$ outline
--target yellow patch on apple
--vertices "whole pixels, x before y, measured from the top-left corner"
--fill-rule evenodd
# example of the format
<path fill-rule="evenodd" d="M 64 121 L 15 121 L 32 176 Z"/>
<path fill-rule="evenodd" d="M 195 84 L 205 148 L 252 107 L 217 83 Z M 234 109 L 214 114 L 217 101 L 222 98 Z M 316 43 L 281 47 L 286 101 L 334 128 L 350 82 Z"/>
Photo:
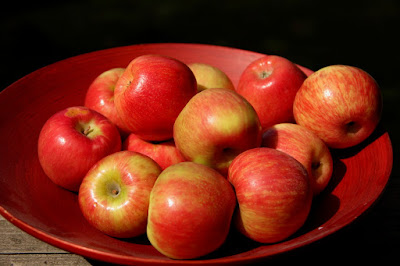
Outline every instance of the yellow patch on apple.
<path fill-rule="evenodd" d="M 86 110 L 81 108 L 71 107 L 72 108 L 68 108 L 65 113 L 65 116 L 70 117 L 75 117 L 79 115 L 85 115 L 89 114 L 89 110 Z"/>

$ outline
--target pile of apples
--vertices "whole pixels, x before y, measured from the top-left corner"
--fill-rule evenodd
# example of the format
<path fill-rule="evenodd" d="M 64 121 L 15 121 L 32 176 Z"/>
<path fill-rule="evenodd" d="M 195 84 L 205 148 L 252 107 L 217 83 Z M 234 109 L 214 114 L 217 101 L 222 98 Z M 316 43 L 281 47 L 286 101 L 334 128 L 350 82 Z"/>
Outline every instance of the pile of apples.
<path fill-rule="evenodd" d="M 151 244 L 162 254 L 175 259 L 189 259 L 201 257 L 217 249 L 225 242 L 231 225 L 250 239 L 262 243 L 275 243 L 286 239 L 302 227 L 308 217 L 313 199 L 325 189 L 331 178 L 333 167 L 331 149 L 347 148 L 363 142 L 375 129 L 380 119 L 382 108 L 381 92 L 375 80 L 363 70 L 352 66 L 336 65 L 327 66 L 308 76 L 294 63 L 280 56 L 264 56 L 249 64 L 242 74 L 236 88 L 225 73 L 214 66 L 199 62 L 186 64 L 174 58 L 161 55 L 142 55 L 132 60 L 126 68 L 114 68 L 100 74 L 88 88 L 84 106 L 74 106 L 58 112 L 48 119 L 41 130 L 38 142 L 38 156 L 44 172 L 55 184 L 78 194 L 79 205 L 83 215 L 90 224 L 102 232 L 116 238 L 130 238 L 146 234 Z"/>

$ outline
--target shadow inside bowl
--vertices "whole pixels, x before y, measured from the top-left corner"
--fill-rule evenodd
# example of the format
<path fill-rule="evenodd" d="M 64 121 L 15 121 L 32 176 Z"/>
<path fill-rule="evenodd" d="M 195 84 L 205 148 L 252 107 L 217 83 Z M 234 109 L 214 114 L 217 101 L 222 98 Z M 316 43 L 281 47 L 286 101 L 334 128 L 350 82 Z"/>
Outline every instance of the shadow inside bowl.
<path fill-rule="evenodd" d="M 348 148 L 340 149 L 332 149 L 331 152 L 333 157 L 335 158 L 344 159 L 352 157 L 356 155 L 368 146 L 370 145 L 378 139 L 387 132 L 382 122 L 377 125 L 377 126 L 370 136 L 359 144 Z"/>
<path fill-rule="evenodd" d="M 136 237 L 123 239 L 118 239 L 120 240 L 129 243 L 151 246 L 150 240 L 149 242 L 146 232 L 145 234 L 140 235 Z"/>

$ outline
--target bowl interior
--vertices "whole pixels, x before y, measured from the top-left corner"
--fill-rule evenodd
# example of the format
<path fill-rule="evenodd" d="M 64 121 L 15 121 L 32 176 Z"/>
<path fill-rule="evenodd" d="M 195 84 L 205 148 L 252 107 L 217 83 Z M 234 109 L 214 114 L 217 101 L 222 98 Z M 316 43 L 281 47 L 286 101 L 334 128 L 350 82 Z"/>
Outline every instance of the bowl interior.
<path fill-rule="evenodd" d="M 40 69 L 20 79 L 0 93 L 0 146 L 2 150 L 0 157 L 0 214 L 20 228 L 38 238 L 60 248 L 91 258 L 118 263 L 146 264 L 165 263 L 177 264 L 189 262 L 171 260 L 157 252 L 150 244 L 145 236 L 124 240 L 109 237 L 91 227 L 84 219 L 78 207 L 77 195 L 56 186 L 47 178 L 40 167 L 37 155 L 37 141 L 40 130 L 45 121 L 57 111 L 70 106 L 82 105 L 87 88 L 96 76 L 112 67 L 126 67 L 133 58 L 143 54 L 162 54 L 176 58 L 186 63 L 197 62 L 209 63 L 223 70 L 232 80 L 236 86 L 241 73 L 248 64 L 264 54 L 236 49 L 209 45 L 189 44 L 147 44 L 114 48 L 81 55 L 61 61 Z M 392 167 L 392 148 L 388 133 L 380 126 L 372 136 L 360 145 L 350 149 L 332 151 L 334 159 L 334 173 L 328 188 L 314 200 L 309 218 L 300 231 L 285 241 L 271 245 L 262 245 L 248 240 L 232 230 L 225 244 L 218 250 L 198 260 L 190 260 L 191 264 L 199 264 L 250 261 L 293 249 L 323 238 L 350 223 L 368 209 L 381 193 L 387 183 Z M 302 67 L 308 75 L 312 72 Z"/>

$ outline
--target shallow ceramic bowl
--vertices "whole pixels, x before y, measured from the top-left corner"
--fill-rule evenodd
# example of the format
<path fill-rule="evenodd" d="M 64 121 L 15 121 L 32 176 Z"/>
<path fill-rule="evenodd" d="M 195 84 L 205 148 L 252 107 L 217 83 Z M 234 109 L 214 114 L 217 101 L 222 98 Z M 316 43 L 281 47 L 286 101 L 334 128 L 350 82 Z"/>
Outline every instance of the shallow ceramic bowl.
<path fill-rule="evenodd" d="M 251 262 L 300 247 L 313 242 L 331 234 L 350 223 L 368 209 L 377 199 L 386 185 L 392 168 L 393 158 L 392 148 L 388 133 L 380 126 L 371 137 L 360 145 L 350 149 L 333 151 L 334 161 L 334 173 L 328 188 L 314 200 L 310 215 L 305 225 L 294 235 L 285 241 L 276 244 L 264 245 L 253 242 L 232 231 L 224 245 L 218 250 L 200 259 L 186 261 L 172 260 L 162 255 L 153 248 L 145 236 L 126 240 L 112 238 L 96 230 L 85 221 L 78 207 L 77 195 L 54 185 L 44 174 L 39 164 L 37 153 L 37 141 L 40 130 L 45 121 L 57 111 L 70 106 L 82 105 L 87 88 L 94 78 L 104 71 L 116 67 L 126 67 L 131 60 L 139 55 L 152 53 L 172 56 L 186 63 L 203 62 L 214 65 L 228 74 L 236 86 L 241 73 L 248 64 L 264 54 L 224 47 L 193 44 L 146 44 L 109 49 L 81 55 L 61 61 L 40 69 L 20 79 L 0 93 L 0 213 L 13 224 L 37 238 L 65 250 L 98 260 L 122 264 L 219 264 L 235 262 Z M 308 69 L 302 68 L 308 74 L 312 73 Z"/>

